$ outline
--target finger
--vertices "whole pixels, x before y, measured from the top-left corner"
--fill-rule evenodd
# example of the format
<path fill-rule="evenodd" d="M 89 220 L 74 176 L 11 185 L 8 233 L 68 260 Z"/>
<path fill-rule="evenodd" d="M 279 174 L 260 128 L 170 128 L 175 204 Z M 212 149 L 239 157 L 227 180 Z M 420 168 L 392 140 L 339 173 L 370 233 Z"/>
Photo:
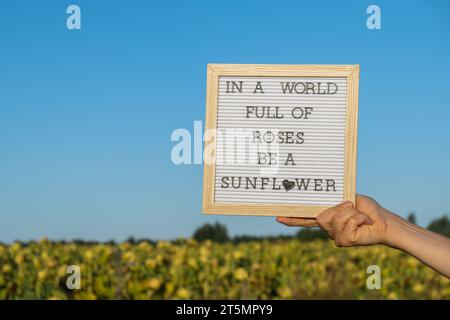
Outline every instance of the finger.
<path fill-rule="evenodd" d="M 277 222 L 278 222 L 288 226 L 298 226 L 307 227 L 318 226 L 317 220 L 313 218 L 307 218 L 287 217 L 278 217 L 276 218 Z"/>
<path fill-rule="evenodd" d="M 331 229 L 332 231 L 331 225 L 334 215 L 346 208 L 353 208 L 353 203 L 349 201 L 346 201 L 328 209 L 323 212 L 316 218 L 318 223 L 320 227 L 328 233 L 331 234 Z"/>
<path fill-rule="evenodd" d="M 370 225 L 375 222 L 367 215 L 363 213 L 359 212 L 350 218 L 341 233 L 338 237 L 338 241 L 337 245 L 345 246 L 349 246 L 358 244 L 358 229 L 363 225 Z"/>
<path fill-rule="evenodd" d="M 312 218 L 306 218 L 288 217 L 277 217 L 277 221 L 288 226 L 301 226 L 305 227 L 314 226 L 318 226 L 316 219 Z"/>
<path fill-rule="evenodd" d="M 331 227 L 331 236 L 332 236 L 334 240 L 338 234 L 342 233 L 342 230 L 343 232 L 345 226 L 351 217 L 359 213 L 356 209 L 352 208 L 347 208 L 345 209 L 344 209 L 340 212 L 336 213 L 332 218 Z"/>

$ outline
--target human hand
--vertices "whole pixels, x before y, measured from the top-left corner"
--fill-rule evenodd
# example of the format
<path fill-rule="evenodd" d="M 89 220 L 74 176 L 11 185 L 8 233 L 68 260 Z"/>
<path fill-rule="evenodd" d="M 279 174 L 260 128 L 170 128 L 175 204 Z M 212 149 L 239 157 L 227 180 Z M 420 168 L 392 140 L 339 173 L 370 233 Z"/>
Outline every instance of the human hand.
<path fill-rule="evenodd" d="M 320 226 L 334 241 L 337 246 L 355 246 L 360 245 L 385 244 L 389 245 L 388 232 L 388 228 L 389 220 L 394 218 L 392 213 L 382 207 L 374 200 L 368 196 L 357 195 L 355 208 L 352 202 L 348 201 L 344 202 L 326 210 L 315 218 L 277 217 L 277 221 L 288 226 L 301 226 L 305 227 Z"/>
<path fill-rule="evenodd" d="M 382 244 L 405 251 L 440 273 L 450 278 L 450 239 L 415 225 L 405 220 L 379 205 L 376 201 L 366 196 L 357 195 L 355 208 L 352 202 L 344 202 L 326 210 L 314 219 L 310 218 L 301 218 L 277 217 L 277 221 L 288 226 L 301 226 L 305 227 L 320 226 L 334 241 L 337 246 L 350 246 Z"/>

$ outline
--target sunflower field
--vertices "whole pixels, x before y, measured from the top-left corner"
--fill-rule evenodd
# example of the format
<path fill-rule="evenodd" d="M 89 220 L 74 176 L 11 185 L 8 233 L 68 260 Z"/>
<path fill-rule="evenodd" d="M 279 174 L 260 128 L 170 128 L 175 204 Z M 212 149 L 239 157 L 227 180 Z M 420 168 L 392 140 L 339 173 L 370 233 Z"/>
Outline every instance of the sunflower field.
<path fill-rule="evenodd" d="M 201 243 L 191 239 L 172 242 L 161 241 L 153 244 L 149 242 L 110 244 L 85 244 L 52 242 L 45 239 L 27 244 L 15 243 L 9 245 L 0 245 L 0 299 L 450 299 L 450 280 L 425 266 L 413 258 L 399 251 L 380 246 L 337 249 L 330 240 L 318 240 L 303 242 L 299 240 L 255 241 L 236 244 L 230 243 L 220 244 L 207 241 Z M 366 284 L 371 274 L 366 271 L 371 264 L 380 268 L 381 289 L 369 289 Z M 67 283 L 72 275 L 68 267 L 75 265 L 79 270 L 79 288 L 69 290 Z"/>

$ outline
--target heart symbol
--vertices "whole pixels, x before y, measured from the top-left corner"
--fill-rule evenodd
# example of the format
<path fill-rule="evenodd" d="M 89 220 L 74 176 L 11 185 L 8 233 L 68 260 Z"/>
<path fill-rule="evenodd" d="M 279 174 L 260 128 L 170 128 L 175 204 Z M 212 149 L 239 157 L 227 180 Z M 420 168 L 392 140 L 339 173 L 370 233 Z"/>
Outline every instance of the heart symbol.
<path fill-rule="evenodd" d="M 286 191 L 288 191 L 294 188 L 295 184 L 294 182 L 288 180 L 284 180 L 283 179 L 282 184 Z"/>

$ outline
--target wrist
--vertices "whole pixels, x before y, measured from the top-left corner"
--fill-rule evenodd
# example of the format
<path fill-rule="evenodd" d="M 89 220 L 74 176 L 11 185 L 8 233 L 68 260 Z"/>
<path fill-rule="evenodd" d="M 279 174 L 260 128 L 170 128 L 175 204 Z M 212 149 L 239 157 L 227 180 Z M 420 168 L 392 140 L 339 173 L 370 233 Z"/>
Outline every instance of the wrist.
<path fill-rule="evenodd" d="M 391 247 L 399 249 L 405 251 L 409 242 L 409 238 L 418 231 L 419 227 L 409 222 L 397 215 L 390 212 L 388 212 L 386 223 L 386 235 L 385 244 Z"/>

